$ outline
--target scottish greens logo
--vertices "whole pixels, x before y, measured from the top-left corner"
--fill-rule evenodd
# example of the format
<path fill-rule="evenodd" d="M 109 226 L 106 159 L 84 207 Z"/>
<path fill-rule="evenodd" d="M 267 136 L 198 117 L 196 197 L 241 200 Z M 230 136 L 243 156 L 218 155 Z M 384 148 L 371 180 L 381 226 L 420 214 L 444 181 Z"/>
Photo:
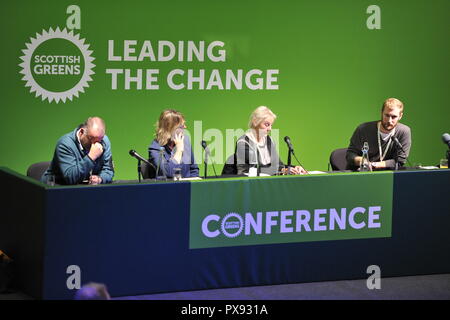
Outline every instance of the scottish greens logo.
<path fill-rule="evenodd" d="M 222 220 L 221 226 L 221 230 L 222 234 L 229 238 L 233 238 L 236 237 L 241 234 L 242 231 L 244 227 L 244 221 L 240 215 L 236 213 L 228 213 Z"/>
<path fill-rule="evenodd" d="M 35 38 L 31 37 L 29 43 L 26 43 L 26 49 L 21 51 L 25 54 L 20 58 L 23 62 L 18 65 L 22 68 L 20 73 L 24 75 L 22 79 L 26 82 L 25 87 L 30 87 L 30 92 L 35 94 L 36 97 L 41 97 L 42 101 L 47 99 L 49 103 L 54 101 L 58 104 L 61 100 L 64 104 L 67 99 L 72 100 L 74 96 L 78 97 L 80 93 L 84 93 L 85 88 L 89 87 L 89 81 L 93 81 L 91 77 L 94 73 L 93 69 L 95 66 L 93 63 L 92 50 L 89 50 L 89 44 L 85 44 L 85 39 L 80 39 L 80 35 L 76 34 L 72 31 L 68 32 L 66 28 L 61 30 L 57 27 L 54 31 L 51 27 L 49 31 L 43 30 L 41 34 L 37 33 Z"/>

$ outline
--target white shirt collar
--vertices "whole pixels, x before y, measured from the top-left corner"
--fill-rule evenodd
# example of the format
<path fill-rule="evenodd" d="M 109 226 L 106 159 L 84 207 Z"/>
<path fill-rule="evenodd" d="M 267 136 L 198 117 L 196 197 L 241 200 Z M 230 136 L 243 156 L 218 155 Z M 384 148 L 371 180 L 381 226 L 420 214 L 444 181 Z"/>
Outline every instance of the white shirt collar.
<path fill-rule="evenodd" d="M 260 147 L 264 147 L 266 145 L 267 141 L 267 136 L 264 136 L 262 142 L 258 142 L 255 135 L 254 130 L 250 129 L 246 134 L 250 139 L 251 140 L 255 143 Z"/>
<path fill-rule="evenodd" d="M 85 151 L 81 143 L 79 135 L 81 128 L 77 130 L 76 135 L 79 147 L 81 151 Z"/>

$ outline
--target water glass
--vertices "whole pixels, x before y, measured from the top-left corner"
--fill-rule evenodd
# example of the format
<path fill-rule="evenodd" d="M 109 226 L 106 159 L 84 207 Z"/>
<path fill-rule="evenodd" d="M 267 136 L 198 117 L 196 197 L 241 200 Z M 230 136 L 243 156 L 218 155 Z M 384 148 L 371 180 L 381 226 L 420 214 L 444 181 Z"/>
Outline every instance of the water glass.
<path fill-rule="evenodd" d="M 55 175 L 49 175 L 47 181 L 47 185 L 50 186 L 55 186 Z"/>
<path fill-rule="evenodd" d="M 176 168 L 174 169 L 174 173 L 173 180 L 176 181 L 180 181 L 182 176 L 181 173 L 181 168 Z"/>

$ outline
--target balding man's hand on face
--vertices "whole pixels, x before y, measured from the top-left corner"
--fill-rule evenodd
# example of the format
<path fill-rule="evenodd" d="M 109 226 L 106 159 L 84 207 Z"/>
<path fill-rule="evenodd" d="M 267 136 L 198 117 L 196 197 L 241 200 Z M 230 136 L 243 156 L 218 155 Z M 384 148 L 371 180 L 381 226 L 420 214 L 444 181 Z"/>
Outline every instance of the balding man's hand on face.
<path fill-rule="evenodd" d="M 95 144 L 94 142 L 91 146 L 88 156 L 94 161 L 102 155 L 103 151 L 103 147 L 101 143 L 97 142 Z"/>

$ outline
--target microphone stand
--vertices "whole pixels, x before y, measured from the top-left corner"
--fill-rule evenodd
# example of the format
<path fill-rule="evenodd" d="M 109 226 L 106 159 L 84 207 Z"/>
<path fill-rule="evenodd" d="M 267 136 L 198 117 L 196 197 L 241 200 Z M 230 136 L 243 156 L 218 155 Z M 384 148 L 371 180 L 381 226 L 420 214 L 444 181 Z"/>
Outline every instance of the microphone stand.
<path fill-rule="evenodd" d="M 399 146 L 396 142 L 395 155 L 395 164 L 394 171 L 398 171 L 399 165 L 398 167 L 399 160 L 398 162 L 399 156 Z"/>
<path fill-rule="evenodd" d="M 161 158 L 161 152 L 160 150 L 158 162 L 157 165 L 157 167 L 155 175 L 155 180 L 157 180 L 159 175 L 159 170 L 162 159 Z"/>
<path fill-rule="evenodd" d="M 398 162 L 399 155 L 399 151 L 403 151 L 401 152 L 405 153 L 405 151 L 403 147 L 398 141 L 394 140 L 396 148 L 395 149 L 395 170 L 396 172 L 399 168 L 399 164 L 398 166 L 399 160 Z M 412 167 L 412 166 L 408 158 L 406 158 L 406 160 L 410 167 Z"/>
<path fill-rule="evenodd" d="M 206 148 L 205 147 L 205 152 L 204 163 L 205 167 L 204 165 L 204 179 L 208 178 L 207 177 L 207 167 L 208 163 L 207 162 L 208 158 L 208 154 L 209 150 Z"/>
<path fill-rule="evenodd" d="M 145 164 L 147 164 L 149 168 L 148 170 L 150 170 L 151 167 L 154 171 L 155 169 L 154 165 L 144 158 L 138 154 L 137 154 L 135 150 L 130 150 L 129 153 L 130 155 L 138 160 L 137 168 L 138 174 L 138 178 L 139 184 L 141 181 L 141 176 L 143 180 L 145 178 L 142 171 L 142 165 L 141 167 L 142 162 Z"/>
<path fill-rule="evenodd" d="M 165 180 L 167 180 L 167 176 L 165 171 L 164 162 L 163 164 L 164 158 L 164 147 L 161 147 L 159 151 L 159 159 L 157 168 L 155 178 L 155 180 L 158 180 L 159 170 L 161 167 L 163 174 L 164 181 Z"/>
<path fill-rule="evenodd" d="M 257 172 L 257 176 L 260 176 L 260 170 L 261 172 L 260 163 L 260 155 L 258 146 L 256 144 L 256 164 Z"/>
<path fill-rule="evenodd" d="M 204 163 L 205 167 L 204 168 L 204 178 L 205 180 L 207 178 L 207 174 L 208 158 L 210 155 L 210 151 L 205 141 L 202 141 L 201 144 L 203 148 L 205 151 Z M 215 178 L 218 178 L 215 168 L 214 163 L 211 159 L 211 163 L 214 171 Z"/>
<path fill-rule="evenodd" d="M 291 155 L 293 152 L 294 151 L 290 148 L 288 148 L 288 163 L 287 167 L 288 173 L 286 174 L 290 175 L 291 173 L 290 169 L 292 165 L 291 164 Z"/>
<path fill-rule="evenodd" d="M 141 170 L 141 161 L 142 160 L 138 159 L 138 182 L 141 183 L 141 173 L 142 175 Z"/>
<path fill-rule="evenodd" d="M 218 178 L 215 168 L 214 163 L 212 160 L 211 162 L 213 169 L 215 177 L 216 178 Z"/>

